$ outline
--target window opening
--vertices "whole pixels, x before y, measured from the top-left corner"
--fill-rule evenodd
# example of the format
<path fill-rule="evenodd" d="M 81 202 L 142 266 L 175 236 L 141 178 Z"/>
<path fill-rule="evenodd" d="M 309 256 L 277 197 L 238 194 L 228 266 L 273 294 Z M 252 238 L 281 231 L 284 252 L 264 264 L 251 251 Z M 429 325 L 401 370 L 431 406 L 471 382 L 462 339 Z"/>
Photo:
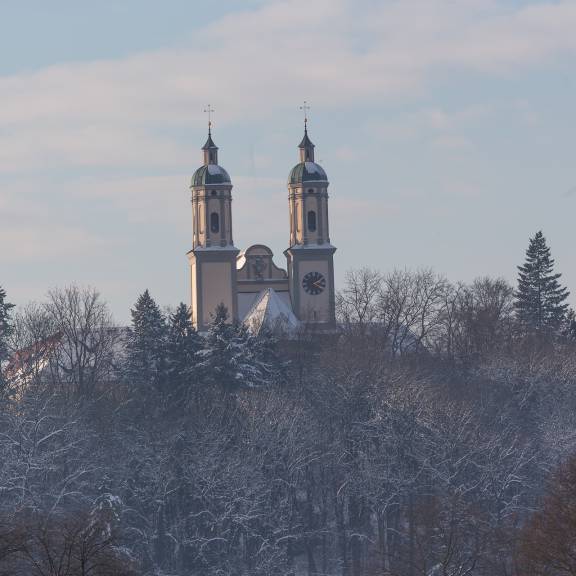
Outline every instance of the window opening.
<path fill-rule="evenodd" d="M 313 232 L 316 231 L 316 212 L 314 211 L 309 211 L 308 214 L 307 218 L 308 222 L 308 230 Z"/>
<path fill-rule="evenodd" d="M 215 212 L 211 213 L 210 222 L 211 233 L 218 233 L 219 231 L 219 214 Z"/>

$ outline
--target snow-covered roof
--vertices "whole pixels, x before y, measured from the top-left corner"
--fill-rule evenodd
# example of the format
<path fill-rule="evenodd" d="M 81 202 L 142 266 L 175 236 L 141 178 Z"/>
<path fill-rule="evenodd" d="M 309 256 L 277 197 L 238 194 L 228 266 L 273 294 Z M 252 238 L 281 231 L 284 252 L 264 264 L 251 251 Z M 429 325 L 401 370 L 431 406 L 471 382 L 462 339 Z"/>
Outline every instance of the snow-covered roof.
<path fill-rule="evenodd" d="M 289 184 L 300 184 L 304 182 L 320 181 L 327 182 L 327 175 L 323 168 L 318 163 L 307 161 L 297 164 L 291 171 L 288 180 Z"/>
<path fill-rule="evenodd" d="M 246 250 L 242 250 L 237 256 L 236 265 L 236 269 L 240 269 L 245 265 L 246 261 Z"/>
<path fill-rule="evenodd" d="M 74 345 L 79 344 L 83 350 L 83 354 L 87 352 L 89 357 L 92 358 L 94 344 L 106 340 L 109 352 L 119 357 L 125 353 L 128 328 L 122 327 L 109 327 L 107 328 L 96 328 L 74 342 L 61 331 L 37 341 L 25 348 L 15 351 L 6 364 L 5 373 L 11 384 L 22 390 L 28 386 L 35 378 L 42 377 L 44 372 L 52 365 L 50 371 L 62 371 L 70 374 L 72 363 L 77 361 L 76 352 Z M 97 346 L 102 352 L 102 346 Z"/>
<path fill-rule="evenodd" d="M 230 177 L 226 170 L 222 167 L 216 164 L 209 164 L 201 166 L 192 177 L 192 186 L 204 186 L 214 184 L 227 184 L 231 182 Z"/>
<path fill-rule="evenodd" d="M 274 289 L 269 288 L 262 291 L 252 307 L 246 315 L 243 322 L 252 333 L 258 334 L 264 327 L 274 332 L 280 332 L 286 334 L 294 333 L 298 328 L 300 324 L 289 305 L 283 300 Z"/>

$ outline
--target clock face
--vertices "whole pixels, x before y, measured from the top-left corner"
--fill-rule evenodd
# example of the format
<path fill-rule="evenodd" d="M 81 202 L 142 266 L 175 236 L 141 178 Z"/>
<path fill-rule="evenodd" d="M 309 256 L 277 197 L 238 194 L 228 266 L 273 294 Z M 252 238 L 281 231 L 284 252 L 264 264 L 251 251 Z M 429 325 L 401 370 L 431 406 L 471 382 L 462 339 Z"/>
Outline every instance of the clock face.
<path fill-rule="evenodd" d="M 317 272 L 308 272 L 304 277 L 302 281 L 302 285 L 304 289 L 308 294 L 313 295 L 318 295 L 323 292 L 326 286 L 326 279 L 321 273 Z"/>

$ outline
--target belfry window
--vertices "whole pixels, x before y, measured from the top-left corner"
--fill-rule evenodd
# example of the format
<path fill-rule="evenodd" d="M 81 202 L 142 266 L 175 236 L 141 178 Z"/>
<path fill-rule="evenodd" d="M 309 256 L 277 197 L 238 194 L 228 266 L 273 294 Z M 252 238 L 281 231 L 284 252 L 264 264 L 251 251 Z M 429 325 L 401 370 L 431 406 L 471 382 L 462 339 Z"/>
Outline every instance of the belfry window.
<path fill-rule="evenodd" d="M 212 212 L 210 218 L 210 229 L 212 233 L 218 233 L 220 229 L 219 218 L 219 214 L 216 212 Z"/>
<path fill-rule="evenodd" d="M 316 223 L 316 212 L 314 211 L 308 211 L 307 218 L 308 230 L 313 232 L 316 231 L 317 224 Z"/>

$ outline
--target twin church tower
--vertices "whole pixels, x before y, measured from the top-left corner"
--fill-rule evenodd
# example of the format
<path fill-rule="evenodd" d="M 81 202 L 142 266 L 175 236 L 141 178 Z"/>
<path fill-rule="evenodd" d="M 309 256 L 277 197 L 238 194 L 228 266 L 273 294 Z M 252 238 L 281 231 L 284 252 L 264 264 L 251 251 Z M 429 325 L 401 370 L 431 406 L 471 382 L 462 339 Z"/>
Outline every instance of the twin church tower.
<path fill-rule="evenodd" d="M 274 265 L 272 251 L 264 244 L 256 244 L 241 252 L 234 244 L 233 235 L 232 184 L 229 174 L 218 162 L 218 148 L 213 141 L 209 122 L 208 138 L 203 148 L 203 165 L 192 175 L 191 190 L 193 229 L 193 243 L 188 255 L 191 274 L 191 306 L 193 323 L 200 332 L 206 330 L 218 305 L 224 304 L 233 318 L 257 329 L 265 323 L 281 323 L 284 328 L 294 328 L 301 324 L 310 325 L 323 330 L 332 330 L 335 326 L 335 298 L 333 256 L 336 249 L 330 242 L 329 231 L 328 190 L 329 183 L 325 171 L 314 159 L 314 145 L 309 137 L 305 120 L 304 136 L 299 146 L 300 161 L 291 171 L 288 178 L 289 223 L 289 247 L 284 251 L 287 261 L 287 271 Z M 261 213 L 261 219 L 269 218 L 275 215 Z"/>

